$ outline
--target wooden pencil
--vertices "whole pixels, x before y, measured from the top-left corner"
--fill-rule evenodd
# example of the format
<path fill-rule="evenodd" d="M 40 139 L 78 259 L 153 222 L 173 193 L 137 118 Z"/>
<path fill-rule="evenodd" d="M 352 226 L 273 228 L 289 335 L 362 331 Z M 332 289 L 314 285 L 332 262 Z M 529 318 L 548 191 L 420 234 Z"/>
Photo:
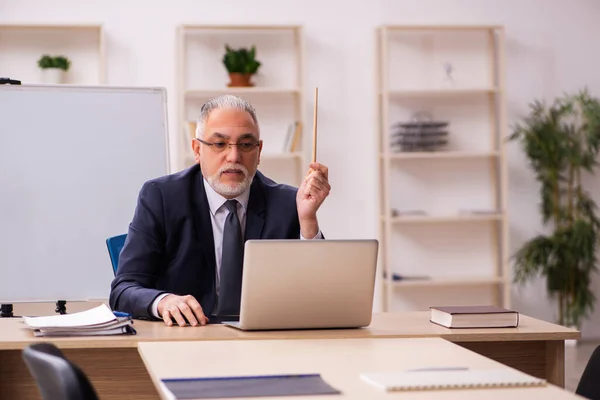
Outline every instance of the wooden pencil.
<path fill-rule="evenodd" d="M 313 117 L 313 132 L 312 155 L 312 163 L 316 163 L 317 143 L 317 122 L 318 100 L 318 87 L 316 87 L 315 90 L 314 106 Z"/>

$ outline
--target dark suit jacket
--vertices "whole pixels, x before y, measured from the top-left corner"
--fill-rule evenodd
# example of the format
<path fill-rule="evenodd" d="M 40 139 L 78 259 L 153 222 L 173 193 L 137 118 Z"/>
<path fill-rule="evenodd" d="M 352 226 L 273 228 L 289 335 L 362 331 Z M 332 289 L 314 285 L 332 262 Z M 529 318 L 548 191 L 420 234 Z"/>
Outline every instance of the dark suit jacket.
<path fill-rule="evenodd" d="M 119 266 L 111 287 L 109 302 L 112 310 L 130 313 L 138 318 L 154 319 L 150 309 L 153 300 L 162 293 L 168 292 L 183 295 L 192 294 L 207 313 L 212 310 L 216 300 L 215 285 L 216 261 L 209 207 L 203 183 L 203 178 L 199 164 L 180 172 L 148 181 L 142 186 L 133 218 L 129 226 L 128 235 L 119 259 Z M 281 184 L 277 184 L 257 171 L 251 187 L 246 217 L 245 239 L 299 239 L 300 229 L 297 212 L 296 199 L 297 188 Z"/>

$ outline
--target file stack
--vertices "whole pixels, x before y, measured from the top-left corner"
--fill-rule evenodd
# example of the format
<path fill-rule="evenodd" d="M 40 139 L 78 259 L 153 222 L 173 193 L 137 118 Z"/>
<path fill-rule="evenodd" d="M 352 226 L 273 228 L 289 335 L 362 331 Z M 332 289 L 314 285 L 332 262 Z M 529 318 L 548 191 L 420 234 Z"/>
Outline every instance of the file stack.
<path fill-rule="evenodd" d="M 24 324 L 33 331 L 34 336 L 39 337 L 82 336 L 94 336 L 128 334 L 136 334 L 131 316 L 125 315 L 118 313 L 113 313 L 108 306 L 103 304 L 103 305 L 78 313 L 49 316 L 31 317 L 24 316 L 23 319 Z"/>

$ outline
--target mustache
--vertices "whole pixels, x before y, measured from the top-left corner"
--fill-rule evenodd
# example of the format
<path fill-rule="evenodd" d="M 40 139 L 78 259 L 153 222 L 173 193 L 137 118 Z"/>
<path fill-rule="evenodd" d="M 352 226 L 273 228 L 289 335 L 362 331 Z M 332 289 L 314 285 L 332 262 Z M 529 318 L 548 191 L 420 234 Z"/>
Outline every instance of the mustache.
<path fill-rule="evenodd" d="M 247 177 L 249 173 L 248 171 L 243 165 L 239 164 L 232 163 L 228 163 L 220 167 L 217 173 L 218 173 L 219 176 L 225 172 L 226 171 L 230 170 L 237 171 L 241 171 L 245 177 Z"/>

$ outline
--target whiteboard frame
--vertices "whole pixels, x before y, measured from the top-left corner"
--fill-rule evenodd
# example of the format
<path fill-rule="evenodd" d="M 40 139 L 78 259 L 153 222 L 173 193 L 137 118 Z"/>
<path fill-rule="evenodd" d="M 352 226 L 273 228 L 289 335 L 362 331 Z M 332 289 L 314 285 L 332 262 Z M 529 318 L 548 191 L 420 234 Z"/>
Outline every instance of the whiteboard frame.
<path fill-rule="evenodd" d="M 151 92 L 159 92 L 162 96 L 162 101 L 163 115 L 165 123 L 165 133 L 164 137 L 165 153 L 165 174 L 172 174 L 171 162 L 170 135 L 168 113 L 168 105 L 167 90 L 165 87 L 153 86 L 125 86 L 91 85 L 63 84 L 36 84 L 24 84 L 16 85 L 4 84 L 0 85 L 0 90 L 19 91 L 37 89 L 45 90 L 49 88 L 67 89 L 80 90 L 78 89 L 105 92 L 120 91 Z M 108 300 L 85 296 L 83 297 L 74 297 L 66 299 L 45 299 L 23 300 L 13 299 L 6 301 L 0 300 L 0 304 L 22 304 L 56 302 L 60 300 L 70 303 L 74 302 L 103 301 Z M 10 78 L 12 79 L 19 80 L 18 78 Z"/>
<path fill-rule="evenodd" d="M 130 91 L 133 90 L 141 92 L 145 91 L 148 92 L 161 92 L 163 99 L 163 106 L 165 122 L 165 151 L 166 170 L 168 174 L 172 174 L 171 161 L 170 136 L 168 113 L 168 105 L 167 90 L 165 87 L 155 86 L 137 86 L 93 85 L 61 84 L 31 84 L 11 85 L 8 84 L 0 86 L 4 90 L 21 90 L 25 88 L 48 88 L 52 87 L 61 88 L 95 90 L 109 91 L 114 90 Z M 17 78 L 13 78 L 11 79 L 20 80 Z"/>

